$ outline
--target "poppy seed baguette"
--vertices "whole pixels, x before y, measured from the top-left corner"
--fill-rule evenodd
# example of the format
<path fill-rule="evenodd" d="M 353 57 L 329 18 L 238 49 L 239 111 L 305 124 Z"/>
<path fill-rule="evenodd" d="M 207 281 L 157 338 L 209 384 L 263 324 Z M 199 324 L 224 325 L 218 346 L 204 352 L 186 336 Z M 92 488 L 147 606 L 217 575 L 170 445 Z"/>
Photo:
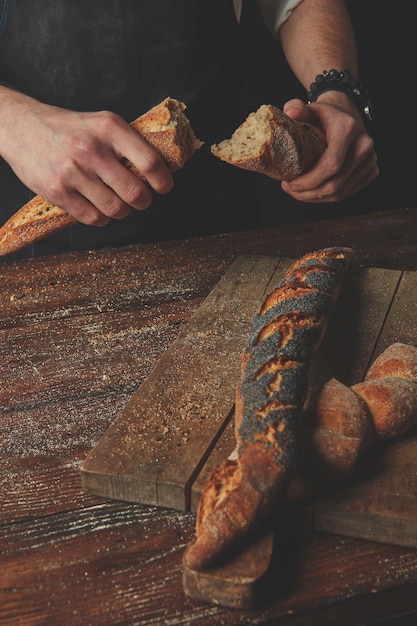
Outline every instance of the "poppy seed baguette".
<path fill-rule="evenodd" d="M 248 343 L 243 355 L 240 381 L 236 392 L 235 423 L 236 449 L 234 454 L 215 468 L 203 489 L 197 515 L 196 538 L 187 548 L 184 555 L 184 564 L 191 569 L 201 569 L 215 562 L 248 533 L 276 506 L 286 497 L 286 489 L 293 471 L 297 441 L 296 432 L 307 394 L 307 371 L 311 358 L 321 343 L 333 305 L 338 295 L 344 271 L 350 260 L 351 252 L 350 248 L 329 248 L 305 255 L 290 268 L 281 284 L 266 298 L 259 312 L 252 321 Z"/>

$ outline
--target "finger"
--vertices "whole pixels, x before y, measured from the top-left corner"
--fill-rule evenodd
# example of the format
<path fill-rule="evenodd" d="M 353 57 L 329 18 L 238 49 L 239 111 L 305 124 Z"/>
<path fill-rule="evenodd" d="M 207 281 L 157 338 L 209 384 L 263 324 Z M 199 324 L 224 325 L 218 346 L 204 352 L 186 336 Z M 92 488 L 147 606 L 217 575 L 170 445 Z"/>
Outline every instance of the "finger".
<path fill-rule="evenodd" d="M 315 112 L 320 111 L 326 130 L 327 148 L 315 165 L 304 174 L 290 183 L 291 191 L 297 193 L 317 188 L 328 180 L 332 180 L 339 172 L 349 173 L 355 167 L 352 161 L 364 159 L 373 146 L 371 138 L 360 131 L 354 119 L 345 115 L 338 117 L 338 124 L 330 117 L 331 109 L 325 107 L 313 109 L 313 104 L 309 110 Z"/>
<path fill-rule="evenodd" d="M 339 188 L 337 193 L 334 198 L 320 200 L 324 202 L 330 201 L 331 202 L 343 200 L 354 195 L 375 181 L 379 174 L 379 169 L 375 162 L 371 158 L 367 164 L 357 169 L 345 184 Z"/>
<path fill-rule="evenodd" d="M 128 215 L 132 205 L 139 210 L 147 209 L 152 201 L 152 195 L 146 184 L 127 170 L 113 155 L 114 167 L 111 167 L 111 159 L 101 160 L 101 168 L 109 173 L 109 179 L 113 177 L 115 189 L 105 181 L 95 172 L 80 171 L 73 181 L 74 185 L 71 191 L 71 202 L 76 204 L 71 206 L 70 213 L 79 212 L 82 216 L 80 220 L 84 223 L 99 225 L 107 223 L 109 219 L 121 220 Z M 70 203 L 65 196 L 60 199 L 60 206 L 65 208 L 64 204 Z M 126 181 L 119 182 L 117 174 L 121 176 L 126 176 Z M 124 194 L 125 198 L 119 196 L 118 189 Z M 105 217 L 103 220 L 101 215 Z"/>
<path fill-rule="evenodd" d="M 346 146 L 343 142 L 333 142 L 332 146 L 327 148 L 315 164 L 305 173 L 293 180 L 287 183 L 287 189 L 294 194 L 302 194 L 311 190 L 316 190 L 324 187 L 329 181 L 333 181 L 338 174 L 343 173 L 346 177 L 349 173 L 349 166 L 348 154 Z"/>
<path fill-rule="evenodd" d="M 43 195 L 52 203 L 62 208 L 76 219 L 81 222 L 88 225 L 103 226 L 107 224 L 115 210 L 110 208 L 110 216 L 103 212 L 102 207 L 107 205 L 111 207 L 112 203 L 117 204 L 114 200 L 115 193 L 110 189 L 93 173 L 88 174 L 77 169 L 74 173 L 71 187 L 56 184 L 54 188 L 50 187 Z M 129 208 L 125 207 L 122 211 L 125 215 L 129 212 Z M 119 198 L 119 211 L 121 206 L 121 201 Z"/>
<path fill-rule="evenodd" d="M 353 195 L 374 181 L 379 176 L 379 171 L 376 154 L 372 151 L 363 162 L 358 163 L 356 168 L 351 172 L 349 176 L 336 182 L 335 189 L 333 196 L 330 193 L 328 201 L 339 201 Z"/>
<path fill-rule="evenodd" d="M 89 194 L 88 196 L 93 202 L 98 201 L 97 205 L 105 214 L 120 220 L 123 216 L 122 214 L 128 207 L 132 207 L 137 210 L 141 211 L 149 207 L 152 201 L 152 194 L 144 179 L 135 174 L 116 159 L 103 161 L 97 168 L 97 174 L 108 190 L 110 189 L 113 193 L 112 195 L 104 193 L 106 191 L 100 188 L 96 191 L 100 194 L 93 197 Z"/>
<path fill-rule="evenodd" d="M 154 191 L 161 194 L 167 193 L 172 189 L 173 183 L 172 175 L 160 154 L 142 137 L 135 130 L 128 126 L 123 138 L 121 134 L 116 136 L 114 147 L 116 153 L 128 160 L 141 175 L 145 178 L 147 182 Z"/>
<path fill-rule="evenodd" d="M 335 196 L 351 177 L 355 177 L 355 171 L 364 168 L 376 167 L 376 157 L 373 140 L 367 135 L 362 134 L 351 143 L 348 150 L 336 141 L 329 147 L 311 170 L 293 181 L 283 184 L 283 190 L 298 198 L 304 197 L 329 196 Z"/>
<path fill-rule="evenodd" d="M 133 169 L 146 180 L 150 187 L 158 193 L 166 193 L 172 189 L 173 183 L 172 175 L 160 154 L 129 124 L 128 124 L 118 116 L 108 112 L 100 114 L 99 120 L 100 126 L 100 135 L 106 138 L 106 143 L 119 161 L 127 161 L 133 165 Z M 107 159 L 108 153 L 101 155 Z"/>
<path fill-rule="evenodd" d="M 64 200 L 58 205 L 65 210 L 78 221 L 84 224 L 93 226 L 102 227 L 106 225 L 110 222 L 110 218 L 105 215 L 100 211 L 86 197 L 75 191 L 68 194 L 65 200 Z"/>
<path fill-rule="evenodd" d="M 306 104 L 300 99 L 293 99 L 286 102 L 283 107 L 283 112 L 287 115 L 294 120 L 305 122 L 308 121 L 308 109 Z"/>
<path fill-rule="evenodd" d="M 349 176 L 336 176 L 332 179 L 314 189 L 310 189 L 304 192 L 296 193 L 292 192 L 288 185 L 282 182 L 282 189 L 298 201 L 312 203 L 327 203 L 340 201 L 352 195 L 375 180 L 379 174 L 379 170 L 377 164 L 375 155 L 371 154 L 367 159 L 351 172 Z"/>

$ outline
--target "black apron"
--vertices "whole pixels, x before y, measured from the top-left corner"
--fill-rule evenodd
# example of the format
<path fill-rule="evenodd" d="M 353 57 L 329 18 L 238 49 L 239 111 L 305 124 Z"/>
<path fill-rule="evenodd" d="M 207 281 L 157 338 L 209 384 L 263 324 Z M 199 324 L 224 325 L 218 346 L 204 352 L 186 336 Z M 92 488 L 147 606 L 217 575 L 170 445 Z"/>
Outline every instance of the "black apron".
<path fill-rule="evenodd" d="M 79 224 L 55 235 L 25 251 L 19 256 L 29 256 L 214 233 L 256 226 L 256 219 L 251 188 L 251 177 L 244 172 L 221 162 L 210 154 L 210 144 L 229 136 L 247 115 L 244 75 L 242 69 L 238 26 L 230 0 L 0 0 L 0 81 L 8 83 L 41 101 L 78 111 L 112 110 L 129 122 L 169 95 L 187 103 L 187 113 L 196 134 L 205 144 L 175 176 L 174 189 L 167 195 L 154 195 L 153 205 L 143 213 L 133 210 L 125 220 L 112 222 L 102 229 Z M 0 215 L 2 223 L 30 198 L 30 192 L 14 175 L 5 162 L 0 160 Z"/>

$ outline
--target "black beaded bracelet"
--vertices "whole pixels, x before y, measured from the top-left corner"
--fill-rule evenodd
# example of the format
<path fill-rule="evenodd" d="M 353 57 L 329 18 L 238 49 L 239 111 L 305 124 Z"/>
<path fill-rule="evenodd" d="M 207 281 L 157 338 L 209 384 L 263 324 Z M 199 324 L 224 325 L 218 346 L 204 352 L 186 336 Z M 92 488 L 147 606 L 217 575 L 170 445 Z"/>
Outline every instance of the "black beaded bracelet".
<path fill-rule="evenodd" d="M 340 72 L 334 69 L 324 72 L 316 77 L 315 81 L 310 86 L 310 90 L 308 94 L 307 100 L 309 104 L 315 102 L 320 95 L 327 91 L 339 91 L 344 93 L 353 100 L 358 107 L 366 122 L 374 119 L 373 109 L 367 92 L 360 83 L 355 80 L 348 70 Z"/>

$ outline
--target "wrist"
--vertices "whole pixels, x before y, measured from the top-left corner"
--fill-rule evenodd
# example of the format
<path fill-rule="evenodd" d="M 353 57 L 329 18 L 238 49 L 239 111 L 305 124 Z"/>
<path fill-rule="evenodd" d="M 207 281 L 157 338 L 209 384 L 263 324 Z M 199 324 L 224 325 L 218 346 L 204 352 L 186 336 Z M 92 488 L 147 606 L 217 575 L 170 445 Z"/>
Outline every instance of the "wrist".
<path fill-rule="evenodd" d="M 322 94 L 328 94 L 333 101 L 338 99 L 335 94 L 343 94 L 342 102 L 346 97 L 353 103 L 359 111 L 364 121 L 368 122 L 373 120 L 373 109 L 366 89 L 357 81 L 353 77 L 347 69 L 341 72 L 333 69 L 329 71 L 323 71 L 310 86 L 307 99 L 309 104 L 315 102 L 319 99 L 323 99 Z"/>
<path fill-rule="evenodd" d="M 315 101 L 317 103 L 327 104 L 337 108 L 342 111 L 351 115 L 357 119 L 362 122 L 363 121 L 361 113 L 357 106 L 348 95 L 338 91 L 326 91 L 318 96 Z"/>
<path fill-rule="evenodd" d="M 2 84 L 0 87 L 0 108 L 2 112 L 0 120 L 0 156 L 10 163 L 9 159 L 14 157 L 16 150 L 16 138 L 19 134 L 25 135 L 30 124 L 27 120 L 31 119 L 37 103 L 34 99 L 18 91 L 7 85 Z"/>

